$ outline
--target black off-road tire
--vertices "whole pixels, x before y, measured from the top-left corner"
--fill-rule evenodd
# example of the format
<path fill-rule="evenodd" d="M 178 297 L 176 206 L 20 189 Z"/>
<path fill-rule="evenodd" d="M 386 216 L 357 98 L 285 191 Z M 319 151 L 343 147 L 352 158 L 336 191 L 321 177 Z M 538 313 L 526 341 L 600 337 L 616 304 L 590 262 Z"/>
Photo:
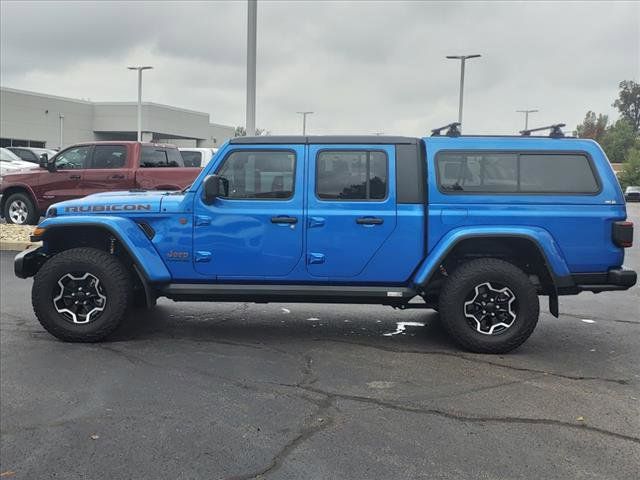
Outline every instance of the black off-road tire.
<path fill-rule="evenodd" d="M 9 196 L 5 202 L 3 214 L 6 222 L 10 224 L 29 225 L 37 225 L 40 216 L 38 209 L 29 195 L 25 193 L 14 193 Z M 21 202 L 25 205 L 27 214 L 25 219 L 22 223 L 14 221 L 11 217 L 10 212 L 11 207 L 14 202 Z"/>
<path fill-rule="evenodd" d="M 57 254 L 45 263 L 35 276 L 32 291 L 32 304 L 37 318 L 47 331 L 61 340 L 71 342 L 99 342 L 115 330 L 124 318 L 131 304 L 132 285 L 130 274 L 116 257 L 96 248 L 74 248 Z M 58 281 L 65 275 L 74 272 L 87 272 L 99 279 L 106 298 L 104 309 L 95 319 L 85 324 L 75 324 L 56 310 L 53 300 L 59 290 Z"/>
<path fill-rule="evenodd" d="M 452 339 L 462 347 L 472 352 L 496 354 L 509 352 L 524 343 L 535 329 L 539 316 L 539 301 L 536 288 L 524 272 L 511 263 L 502 260 L 486 258 L 474 260 L 460 266 L 446 280 L 441 291 L 439 300 L 441 323 Z M 511 326 L 502 332 L 494 334 L 484 334 L 479 332 L 469 324 L 464 311 L 466 298 L 475 287 L 484 282 L 495 282 L 507 287 L 515 294 L 518 304 L 516 317 Z"/>

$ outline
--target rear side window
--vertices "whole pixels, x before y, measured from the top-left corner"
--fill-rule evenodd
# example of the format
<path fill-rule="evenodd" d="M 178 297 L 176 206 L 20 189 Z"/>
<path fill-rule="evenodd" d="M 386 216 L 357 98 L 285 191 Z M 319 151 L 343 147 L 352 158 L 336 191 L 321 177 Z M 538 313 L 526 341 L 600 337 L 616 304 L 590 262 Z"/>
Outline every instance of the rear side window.
<path fill-rule="evenodd" d="M 520 168 L 521 190 L 528 192 L 555 192 L 578 193 L 596 193 L 599 187 L 587 157 L 583 155 L 575 155 L 561 154 L 555 155 L 545 154 L 541 155 L 535 154 L 522 154 L 520 158 Z"/>
<path fill-rule="evenodd" d="M 119 145 L 96 145 L 94 149 L 93 156 L 92 168 L 97 169 L 109 169 L 124 168 L 126 160 L 126 147 Z"/>
<path fill-rule="evenodd" d="M 181 151 L 182 158 L 186 167 L 202 167 L 202 153 L 197 151 Z"/>
<path fill-rule="evenodd" d="M 439 189 L 449 193 L 566 193 L 589 194 L 598 192 L 599 186 L 587 156 L 582 154 L 506 153 L 480 152 L 440 152 L 436 158 Z"/>
<path fill-rule="evenodd" d="M 184 162 L 178 149 L 172 148 L 162 148 L 150 146 L 143 146 L 141 153 L 140 166 L 144 168 L 163 167 L 180 167 L 184 166 Z"/>
<path fill-rule="evenodd" d="M 317 157 L 316 195 L 323 200 L 350 200 L 354 201 L 381 200 L 385 199 L 387 195 L 388 160 L 385 152 L 377 151 L 321 151 Z"/>
<path fill-rule="evenodd" d="M 483 192 L 518 192 L 518 187 L 518 154 L 506 154 L 452 153 L 438 155 L 438 168 L 441 188 L 446 191 Z"/>

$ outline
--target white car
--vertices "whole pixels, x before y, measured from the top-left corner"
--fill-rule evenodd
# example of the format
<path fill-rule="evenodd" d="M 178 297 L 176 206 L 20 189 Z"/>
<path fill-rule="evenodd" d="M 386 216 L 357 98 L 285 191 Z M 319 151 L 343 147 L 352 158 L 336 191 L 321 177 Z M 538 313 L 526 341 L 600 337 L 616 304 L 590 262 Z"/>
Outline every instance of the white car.
<path fill-rule="evenodd" d="M 22 160 L 16 155 L 10 151 L 5 148 L 0 148 L 0 177 L 10 172 L 31 168 L 39 168 L 36 164 Z"/>
<path fill-rule="evenodd" d="M 217 148 L 179 148 L 183 158 L 186 167 L 197 167 L 204 168 L 209 162 L 213 157 L 218 150 Z"/>

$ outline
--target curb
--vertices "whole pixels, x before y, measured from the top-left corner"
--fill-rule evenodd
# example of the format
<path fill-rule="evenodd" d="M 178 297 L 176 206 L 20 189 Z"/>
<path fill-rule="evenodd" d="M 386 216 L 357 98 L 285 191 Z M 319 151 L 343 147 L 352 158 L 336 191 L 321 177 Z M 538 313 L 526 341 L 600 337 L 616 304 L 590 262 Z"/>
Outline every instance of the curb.
<path fill-rule="evenodd" d="M 34 242 L 36 243 L 28 242 L 16 242 L 14 241 L 10 242 L 6 242 L 2 241 L 4 242 L 0 242 L 0 251 L 15 251 L 19 252 L 24 250 L 32 246 L 40 246 L 42 242 Z"/>

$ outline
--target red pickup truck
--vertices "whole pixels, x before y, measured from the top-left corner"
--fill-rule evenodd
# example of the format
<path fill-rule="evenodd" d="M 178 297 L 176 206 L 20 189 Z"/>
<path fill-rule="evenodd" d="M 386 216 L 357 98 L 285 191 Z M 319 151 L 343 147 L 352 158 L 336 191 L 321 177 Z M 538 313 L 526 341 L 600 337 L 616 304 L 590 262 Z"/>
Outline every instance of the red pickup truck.
<path fill-rule="evenodd" d="M 21 224 L 36 224 L 39 218 L 51 204 L 100 192 L 136 189 L 153 190 L 180 190 L 192 183 L 200 172 L 201 168 L 185 167 L 182 156 L 176 147 L 171 145 L 121 141 L 117 142 L 96 142 L 77 144 L 60 151 L 50 159 L 45 156 L 41 158 L 40 168 L 19 171 L 6 174 L 0 178 L 0 213 L 8 223 Z"/>

